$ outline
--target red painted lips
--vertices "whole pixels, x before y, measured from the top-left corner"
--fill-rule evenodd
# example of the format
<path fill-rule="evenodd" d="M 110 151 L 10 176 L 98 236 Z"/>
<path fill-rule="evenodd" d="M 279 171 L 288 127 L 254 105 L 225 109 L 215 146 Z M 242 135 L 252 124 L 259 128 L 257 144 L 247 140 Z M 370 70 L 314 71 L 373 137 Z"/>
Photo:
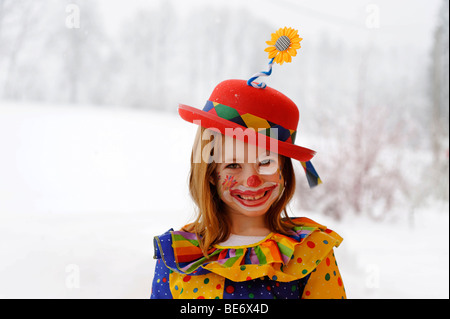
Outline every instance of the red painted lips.
<path fill-rule="evenodd" d="M 248 191 L 234 190 L 230 190 L 230 195 L 241 203 L 242 205 L 250 207 L 258 206 L 264 204 L 268 199 L 277 185 L 266 187 L 261 189 L 257 191 L 253 191 L 247 190 Z"/>

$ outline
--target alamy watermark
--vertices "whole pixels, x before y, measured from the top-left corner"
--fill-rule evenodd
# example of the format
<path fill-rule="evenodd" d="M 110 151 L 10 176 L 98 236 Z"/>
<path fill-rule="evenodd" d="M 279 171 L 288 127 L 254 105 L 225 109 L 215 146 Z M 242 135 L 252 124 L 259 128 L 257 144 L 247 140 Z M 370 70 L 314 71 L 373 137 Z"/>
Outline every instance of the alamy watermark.
<path fill-rule="evenodd" d="M 370 4 L 366 5 L 366 12 L 367 14 L 365 22 L 366 27 L 370 29 L 376 29 L 380 28 L 380 9 L 378 5 L 374 4 Z"/>
<path fill-rule="evenodd" d="M 70 29 L 79 29 L 80 27 L 80 9 L 78 5 L 71 3 L 73 4 L 67 4 L 65 10 L 67 14 L 65 21 L 65 26 Z"/>
<path fill-rule="evenodd" d="M 65 271 L 67 274 L 65 280 L 65 284 L 68 289 L 75 289 L 80 288 L 80 267 L 76 264 L 69 264 L 65 267 Z"/>
<path fill-rule="evenodd" d="M 365 273 L 366 271 L 365 284 L 366 288 L 371 289 L 378 289 L 380 286 L 380 267 L 376 264 L 369 264 L 366 266 Z"/>
<path fill-rule="evenodd" d="M 258 132 L 263 131 L 267 132 L 267 128 L 260 128 L 256 129 L 252 128 L 225 128 L 222 135 L 217 132 L 221 132 L 218 128 L 210 127 L 200 136 L 202 141 L 209 141 L 203 148 L 195 153 L 193 159 L 193 163 L 201 163 L 201 161 L 208 163 L 214 162 L 221 163 L 224 158 L 232 158 L 236 154 L 245 154 L 244 143 L 237 143 L 234 148 L 234 139 L 263 148 L 274 154 L 278 154 L 278 128 L 269 128 L 270 136 Z M 256 163 L 258 159 L 255 153 L 251 152 L 247 152 L 247 163 Z M 193 123 L 201 126 L 201 120 L 194 120 Z M 227 138 L 223 141 L 224 135 L 231 138 Z M 233 154 L 228 154 L 225 152 L 233 152 Z"/>

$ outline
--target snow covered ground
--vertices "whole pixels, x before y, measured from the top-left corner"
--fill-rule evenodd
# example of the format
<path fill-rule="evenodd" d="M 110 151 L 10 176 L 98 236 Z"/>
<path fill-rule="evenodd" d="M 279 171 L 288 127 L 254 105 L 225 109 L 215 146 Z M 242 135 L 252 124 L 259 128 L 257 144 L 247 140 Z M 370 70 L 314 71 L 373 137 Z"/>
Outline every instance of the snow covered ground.
<path fill-rule="evenodd" d="M 0 298 L 149 298 L 153 272 L 153 237 L 172 227 L 178 228 L 190 220 L 194 208 L 188 196 L 187 181 L 190 153 L 195 127 L 172 115 L 132 110 L 26 104 L 0 101 Z M 345 218 L 340 223 L 312 212 L 294 212 L 298 216 L 307 216 L 337 231 L 344 239 L 336 254 L 349 298 L 449 298 L 449 224 L 448 203 L 435 202 L 425 205 L 415 213 L 414 220 L 399 220 L 395 223 L 378 223 L 362 218 Z"/>

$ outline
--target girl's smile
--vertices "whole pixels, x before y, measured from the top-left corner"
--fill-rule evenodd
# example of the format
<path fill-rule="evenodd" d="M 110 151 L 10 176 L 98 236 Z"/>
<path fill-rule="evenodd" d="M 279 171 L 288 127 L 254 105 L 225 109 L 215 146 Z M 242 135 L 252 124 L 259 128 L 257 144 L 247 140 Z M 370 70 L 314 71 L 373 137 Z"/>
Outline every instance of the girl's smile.
<path fill-rule="evenodd" d="M 237 189 L 230 190 L 230 195 L 241 204 L 248 207 L 254 207 L 262 205 L 269 199 L 274 189 L 278 186 L 276 183 L 267 183 L 268 185 L 259 189 L 257 190 L 248 189 L 244 190 L 238 187 Z M 269 184 L 274 184 L 270 186 Z"/>

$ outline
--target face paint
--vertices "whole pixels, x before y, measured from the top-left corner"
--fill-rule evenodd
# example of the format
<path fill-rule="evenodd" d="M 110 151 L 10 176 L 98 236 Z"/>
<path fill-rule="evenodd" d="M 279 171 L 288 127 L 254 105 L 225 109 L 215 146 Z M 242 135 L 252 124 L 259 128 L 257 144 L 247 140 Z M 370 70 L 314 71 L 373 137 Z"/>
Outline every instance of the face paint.
<path fill-rule="evenodd" d="M 278 157 L 276 154 L 270 154 L 268 155 L 266 154 L 261 155 L 258 160 L 259 161 L 258 170 L 258 174 L 263 175 L 272 175 L 276 173 L 279 168 L 279 164 Z"/>
<path fill-rule="evenodd" d="M 232 175 L 226 175 L 226 177 L 222 183 L 223 191 L 227 191 L 235 185 L 237 184 L 237 182 Z"/>
<path fill-rule="evenodd" d="M 254 175 L 250 176 L 247 180 L 247 185 L 250 187 L 258 187 L 261 183 L 261 182 L 260 178 L 256 175 Z"/>
<path fill-rule="evenodd" d="M 232 202 L 241 208 L 247 211 L 262 211 L 266 212 L 272 203 L 278 198 L 279 192 L 279 183 L 273 182 L 266 182 L 256 189 L 244 187 L 245 186 L 240 185 L 226 193 L 224 191 L 224 198 L 228 203 Z"/>
<path fill-rule="evenodd" d="M 234 153 L 232 148 L 228 149 L 225 143 L 225 151 L 223 154 L 223 161 L 216 166 L 216 173 L 220 176 L 216 184 L 219 196 L 224 205 L 225 212 L 229 214 L 238 214 L 252 217 L 264 215 L 269 209 L 273 203 L 277 201 L 283 189 L 284 184 L 284 180 L 280 170 L 280 158 L 278 154 L 272 153 L 267 154 L 267 150 L 258 148 L 249 144 L 244 148 L 246 154 Z M 248 161 L 248 154 L 256 154 L 257 161 Z M 236 151 L 238 144 L 243 142 L 236 140 Z"/>
<path fill-rule="evenodd" d="M 247 213 L 256 212 L 265 213 L 269 208 L 278 198 L 282 191 L 284 182 L 280 173 L 277 169 L 273 175 L 257 175 L 255 174 L 245 179 L 245 175 L 237 169 L 237 175 L 230 175 L 217 172 L 218 180 L 217 187 L 219 196 L 226 206 L 234 210 L 243 213 Z M 242 165 L 253 165 L 251 164 L 239 164 Z M 223 170 L 227 170 L 227 168 L 223 168 Z"/>

